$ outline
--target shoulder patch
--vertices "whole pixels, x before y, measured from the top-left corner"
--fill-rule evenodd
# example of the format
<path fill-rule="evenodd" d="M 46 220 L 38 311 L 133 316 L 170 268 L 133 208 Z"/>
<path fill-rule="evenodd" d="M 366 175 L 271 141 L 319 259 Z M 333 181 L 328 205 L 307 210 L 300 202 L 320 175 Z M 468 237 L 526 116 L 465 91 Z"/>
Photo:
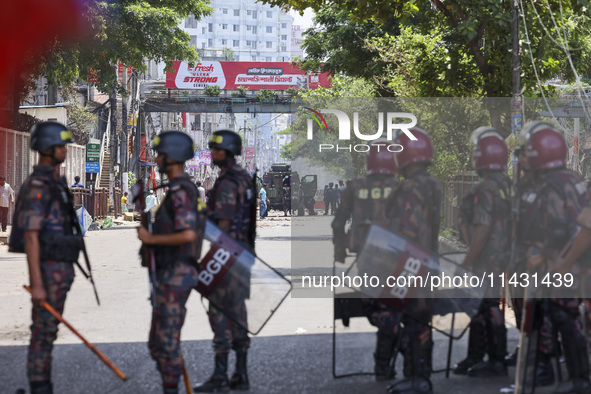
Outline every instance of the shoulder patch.
<path fill-rule="evenodd" d="M 31 179 L 31 185 L 34 186 L 40 187 L 44 185 L 44 182 L 41 180 L 37 179 L 33 179 L 32 181 Z"/>
<path fill-rule="evenodd" d="M 176 191 L 180 189 L 181 187 L 181 186 L 177 184 L 178 185 L 174 185 L 169 189 L 172 191 Z"/>

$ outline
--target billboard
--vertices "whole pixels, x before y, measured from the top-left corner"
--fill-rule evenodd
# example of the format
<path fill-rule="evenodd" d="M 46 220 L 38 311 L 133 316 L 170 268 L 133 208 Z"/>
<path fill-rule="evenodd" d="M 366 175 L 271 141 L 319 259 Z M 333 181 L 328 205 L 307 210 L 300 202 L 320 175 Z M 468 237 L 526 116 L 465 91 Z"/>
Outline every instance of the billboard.
<path fill-rule="evenodd" d="M 194 64 L 191 68 L 188 62 L 175 61 L 172 66 L 175 71 L 166 73 L 166 88 L 175 89 L 203 89 L 208 86 L 218 86 L 222 89 L 235 89 L 239 86 L 243 86 L 255 91 L 264 88 L 270 90 L 284 90 L 288 88 L 316 88 L 320 86 L 329 87 L 329 73 L 309 74 L 292 66 L 290 62 L 228 62 L 206 61 Z"/>

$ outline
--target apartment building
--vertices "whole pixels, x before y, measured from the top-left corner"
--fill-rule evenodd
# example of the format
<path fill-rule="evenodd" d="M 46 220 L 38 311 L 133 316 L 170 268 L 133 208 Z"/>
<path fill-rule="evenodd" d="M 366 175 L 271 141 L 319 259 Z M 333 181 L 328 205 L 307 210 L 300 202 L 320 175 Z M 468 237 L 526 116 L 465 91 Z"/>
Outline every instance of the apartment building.
<path fill-rule="evenodd" d="M 212 14 L 197 21 L 194 16 L 189 17 L 182 23 L 181 28 L 191 36 L 191 43 L 200 53 L 202 60 L 222 60 L 272 62 L 281 61 L 287 61 L 291 60 L 292 26 L 293 18 L 287 13 L 277 7 L 272 7 L 253 0 L 212 0 L 211 6 L 214 10 Z"/>

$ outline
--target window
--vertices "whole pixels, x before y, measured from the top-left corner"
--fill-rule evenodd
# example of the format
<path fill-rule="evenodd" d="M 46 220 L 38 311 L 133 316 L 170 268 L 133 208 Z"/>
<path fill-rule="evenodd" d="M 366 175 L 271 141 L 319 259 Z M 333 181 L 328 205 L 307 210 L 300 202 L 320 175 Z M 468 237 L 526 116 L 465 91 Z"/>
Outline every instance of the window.
<path fill-rule="evenodd" d="M 286 52 L 287 51 L 287 47 L 285 46 L 281 46 L 281 52 Z"/>
<path fill-rule="evenodd" d="M 194 48 L 195 49 L 196 49 L 197 43 L 197 36 L 193 35 L 191 35 L 190 38 L 190 46 Z"/>
<path fill-rule="evenodd" d="M 252 26 L 251 25 L 247 25 L 247 31 L 251 31 L 252 30 Z"/>
<path fill-rule="evenodd" d="M 202 44 L 202 49 L 205 49 L 206 45 L 204 41 Z"/>
<path fill-rule="evenodd" d="M 257 11 L 253 11 L 252 14 L 253 19 L 257 19 Z"/>
<path fill-rule="evenodd" d="M 253 15 L 252 14 L 252 10 L 247 10 L 247 16 Z"/>
<path fill-rule="evenodd" d="M 227 45 L 227 39 L 222 39 L 221 41 L 222 45 Z"/>
<path fill-rule="evenodd" d="M 266 41 L 266 48 L 272 48 L 272 41 Z"/>
<path fill-rule="evenodd" d="M 213 32 L 213 23 L 208 23 L 208 32 Z"/>
<path fill-rule="evenodd" d="M 252 56 L 251 59 L 252 61 L 256 61 L 256 56 Z"/>
<path fill-rule="evenodd" d="M 234 16 L 240 16 L 240 10 L 238 9 L 234 9 L 233 12 Z"/>
<path fill-rule="evenodd" d="M 253 26 L 252 28 L 252 32 L 253 34 L 257 34 L 257 26 Z"/>
<path fill-rule="evenodd" d="M 233 30 L 234 32 L 238 32 L 239 30 L 239 25 L 235 25 L 237 24 L 233 25 Z"/>
<path fill-rule="evenodd" d="M 287 35 L 281 35 L 281 40 L 287 40 Z"/>
<path fill-rule="evenodd" d="M 239 40 L 233 40 L 233 47 L 238 47 L 239 45 Z"/>
<path fill-rule="evenodd" d="M 210 38 L 208 40 L 208 47 L 211 47 L 209 48 L 213 47 L 213 40 L 214 39 Z"/>
<path fill-rule="evenodd" d="M 285 29 L 286 27 L 287 29 L 287 23 L 281 23 L 281 28 Z"/>
<path fill-rule="evenodd" d="M 223 14 L 228 14 L 228 9 L 227 8 L 223 8 L 222 11 Z"/>
<path fill-rule="evenodd" d="M 202 34 L 206 34 L 205 33 L 206 28 L 204 27 L 202 27 Z"/>
<path fill-rule="evenodd" d="M 271 11 L 266 11 L 266 17 L 268 18 L 272 18 L 273 16 L 273 12 Z"/>
<path fill-rule="evenodd" d="M 266 57 L 266 61 L 268 62 L 272 62 L 272 57 Z"/>
<path fill-rule="evenodd" d="M 185 22 L 185 27 L 188 28 L 197 28 L 197 21 L 194 15 L 192 15 L 188 17 Z"/>
<path fill-rule="evenodd" d="M 252 41 L 251 47 L 252 49 L 256 49 L 257 47 L 257 43 L 256 41 Z"/>
<path fill-rule="evenodd" d="M 227 29 L 227 24 L 222 24 L 222 29 Z"/>
<path fill-rule="evenodd" d="M 272 33 L 273 29 L 272 26 L 267 26 L 266 29 L 266 33 Z"/>

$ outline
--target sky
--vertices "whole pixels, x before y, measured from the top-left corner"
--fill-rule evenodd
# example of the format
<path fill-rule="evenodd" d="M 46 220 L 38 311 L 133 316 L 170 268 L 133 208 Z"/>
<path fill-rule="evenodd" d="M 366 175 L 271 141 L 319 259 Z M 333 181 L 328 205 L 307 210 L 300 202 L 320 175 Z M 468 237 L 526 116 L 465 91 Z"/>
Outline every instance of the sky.
<path fill-rule="evenodd" d="M 302 26 L 302 30 L 306 30 L 307 28 L 311 27 L 313 23 L 312 20 L 314 13 L 311 8 L 307 8 L 309 9 L 306 9 L 303 16 L 300 16 L 298 12 L 294 11 L 290 11 L 290 13 L 294 19 L 293 24 Z"/>

